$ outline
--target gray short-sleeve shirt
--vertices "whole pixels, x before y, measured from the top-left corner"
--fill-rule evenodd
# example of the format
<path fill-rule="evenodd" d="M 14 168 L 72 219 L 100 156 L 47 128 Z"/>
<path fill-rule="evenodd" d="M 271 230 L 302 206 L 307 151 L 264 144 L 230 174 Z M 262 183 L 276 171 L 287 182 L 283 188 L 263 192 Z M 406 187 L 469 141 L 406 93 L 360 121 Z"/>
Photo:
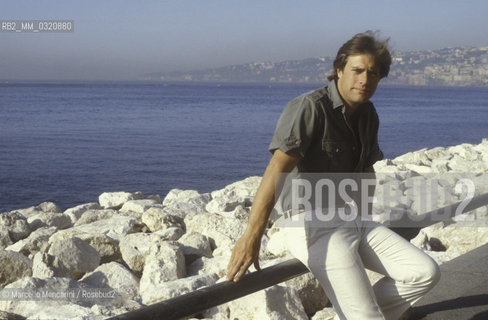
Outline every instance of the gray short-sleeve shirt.
<path fill-rule="evenodd" d="M 358 107 L 358 121 L 357 126 L 354 130 L 345 118 L 345 106 L 337 90 L 336 83 L 332 81 L 329 86 L 312 91 L 298 97 L 289 102 L 280 117 L 269 148 L 273 153 L 277 148 L 284 152 L 297 154 L 300 158 L 298 165 L 286 179 L 289 181 L 309 173 L 359 173 L 383 158 L 383 154 L 378 145 L 378 137 L 379 119 L 372 102 L 367 102 Z M 281 200 L 277 199 L 281 207 L 279 211 L 285 211 L 291 208 L 291 194 L 289 182 L 284 182 Z"/>
<path fill-rule="evenodd" d="M 378 115 L 372 103 L 368 102 L 360 106 L 356 112 L 360 112 L 357 129 L 353 130 L 347 121 L 344 113 L 345 108 L 334 81 L 327 86 L 307 93 L 290 101 L 280 117 L 273 137 L 269 147 L 271 152 L 277 149 L 287 153 L 294 152 L 301 158 L 297 169 L 302 172 L 362 172 L 384 156 L 379 147 L 377 138 L 379 123 Z"/>

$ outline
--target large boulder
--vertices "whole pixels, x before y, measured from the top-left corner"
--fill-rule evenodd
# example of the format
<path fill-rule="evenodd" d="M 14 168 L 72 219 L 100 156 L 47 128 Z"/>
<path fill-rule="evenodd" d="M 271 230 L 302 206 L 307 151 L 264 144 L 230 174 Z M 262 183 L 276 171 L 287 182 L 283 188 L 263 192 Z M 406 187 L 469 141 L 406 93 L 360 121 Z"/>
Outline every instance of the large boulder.
<path fill-rule="evenodd" d="M 21 278 L 29 276 L 32 274 L 32 262 L 26 257 L 22 254 L 17 252 L 6 250 L 0 250 L 0 288 Z"/>
<path fill-rule="evenodd" d="M 143 303 L 148 303 L 145 293 L 151 291 L 155 288 L 160 286 L 166 282 L 178 279 L 185 276 L 185 259 L 181 250 L 177 245 L 167 242 L 153 244 L 146 258 L 143 271 L 140 282 L 140 290 Z"/>
<path fill-rule="evenodd" d="M 306 273 L 306 274 L 296 277 L 285 282 L 283 285 L 297 290 L 298 295 L 304 308 L 304 310 L 308 316 L 313 316 L 316 312 L 325 308 L 328 302 L 328 299 L 323 289 L 317 279 L 310 273 Z"/>
<path fill-rule="evenodd" d="M 207 193 L 201 194 L 194 190 L 188 190 L 172 189 L 166 196 L 163 201 L 163 205 L 169 213 L 183 218 L 188 215 L 192 215 L 201 214 L 205 213 L 205 207 L 211 199 L 211 195 Z"/>
<path fill-rule="evenodd" d="M 83 320 L 102 320 L 106 318 L 104 315 L 98 314 L 93 312 L 91 308 L 81 306 L 75 304 L 70 303 L 62 305 L 49 307 L 42 309 L 30 316 L 27 320 L 45 320 L 60 319 Z"/>
<path fill-rule="evenodd" d="M 121 264 L 114 262 L 110 262 L 99 266 L 93 271 L 84 275 L 84 277 L 80 279 L 80 282 L 84 283 L 93 288 L 110 288 L 115 290 L 117 296 L 121 296 L 122 300 L 139 300 L 139 279 L 129 270 Z"/>
<path fill-rule="evenodd" d="M 132 200 L 125 202 L 119 211 L 124 212 L 133 211 L 131 212 L 143 213 L 147 210 L 153 207 L 158 207 L 162 208 L 161 204 L 157 203 L 157 201 L 152 199 L 143 199 L 139 200 Z"/>
<path fill-rule="evenodd" d="M 282 257 L 289 256 L 290 254 L 286 245 L 286 232 L 284 232 L 283 228 L 273 228 L 268 232 L 269 237 L 269 241 L 267 243 L 266 249 L 267 253 L 273 257 Z"/>
<path fill-rule="evenodd" d="M 162 243 L 166 240 L 163 235 L 160 235 L 156 233 L 133 233 L 125 236 L 120 239 L 119 246 L 122 258 L 125 263 L 136 275 L 140 276 L 142 273 L 146 259 L 150 252 L 151 247 L 160 243 Z"/>
<path fill-rule="evenodd" d="M 229 263 L 231 255 L 231 251 L 228 251 L 227 254 L 219 255 L 211 258 L 203 257 L 197 259 L 187 266 L 187 275 L 196 275 L 211 274 L 216 273 L 219 277 L 223 277 L 226 275 L 228 263 Z"/>
<path fill-rule="evenodd" d="M 68 269 L 58 257 L 45 253 L 39 252 L 34 255 L 32 262 L 33 263 L 32 272 L 32 276 L 36 278 L 42 279 L 46 279 L 56 277 L 65 277 L 69 278 L 71 275 Z"/>
<path fill-rule="evenodd" d="M 171 214 L 165 209 L 157 207 L 151 207 L 143 213 L 141 219 L 144 224 L 148 227 L 151 232 L 154 232 L 172 227 L 178 227 L 183 229 L 182 223 L 182 219 L 179 217 Z"/>
<path fill-rule="evenodd" d="M 118 240 L 122 237 L 128 234 L 138 232 L 141 230 L 142 226 L 137 219 L 126 216 L 116 215 L 110 218 L 97 221 L 62 230 L 59 231 L 52 236 L 49 241 L 52 242 L 59 239 L 65 239 L 74 237 L 78 237 L 83 234 L 106 235 L 113 239 Z"/>
<path fill-rule="evenodd" d="M 100 256 L 96 250 L 86 242 L 78 238 L 75 237 L 67 239 L 54 241 L 49 249 L 48 253 L 53 256 L 58 258 L 69 271 L 73 279 L 79 279 L 86 273 L 94 270 L 100 264 Z"/>
<path fill-rule="evenodd" d="M 0 227 L 5 227 L 8 231 L 8 235 L 12 242 L 16 242 L 27 237 L 30 234 L 31 230 L 28 223 L 26 218 L 20 213 L 16 211 L 9 212 L 0 214 Z"/>
<path fill-rule="evenodd" d="M 142 301 L 145 304 L 154 304 L 154 303 L 172 298 L 188 293 L 192 292 L 200 288 L 207 287 L 216 283 L 219 277 L 215 274 L 208 274 L 204 275 L 198 275 L 194 276 L 161 283 L 158 285 L 149 285 L 145 284 L 141 289 Z"/>
<path fill-rule="evenodd" d="M 139 200 L 143 199 L 142 193 L 138 192 L 134 193 L 122 192 L 104 192 L 99 197 L 99 202 L 102 207 L 106 209 L 113 209 L 117 210 L 121 208 L 125 203 L 131 200 Z"/>
<path fill-rule="evenodd" d="M 191 263 L 198 258 L 203 256 L 208 257 L 212 257 L 212 253 L 210 241 L 206 236 L 196 232 L 190 232 L 183 235 L 178 241 L 181 246 L 187 264 Z"/>
<path fill-rule="evenodd" d="M 23 254 L 28 257 L 33 257 L 33 255 L 40 251 L 45 252 L 49 246 L 49 238 L 57 231 L 57 227 L 41 227 L 30 234 L 27 238 L 23 239 L 8 247 L 6 249 L 22 253 Z"/>
<path fill-rule="evenodd" d="M 80 218 L 83 213 L 89 210 L 97 210 L 101 209 L 101 207 L 98 203 L 92 202 L 93 203 L 88 203 L 79 205 L 72 208 L 70 208 L 64 211 L 64 214 L 70 217 L 72 224 L 75 224 L 78 219 Z"/>
<path fill-rule="evenodd" d="M 191 216 L 187 216 L 184 221 L 185 223 L 187 232 L 195 232 L 206 235 L 210 239 L 213 249 L 221 247 L 225 250 L 231 250 L 238 238 L 243 234 L 246 224 L 241 220 L 234 218 L 226 217 L 216 214 L 206 213 L 208 214 L 202 214 Z"/>
<path fill-rule="evenodd" d="M 117 211 L 116 211 L 112 209 L 99 209 L 97 210 L 91 209 L 84 212 L 82 213 L 74 225 L 75 227 L 78 226 L 82 225 L 87 224 L 101 220 L 112 218 L 113 216 L 117 214 Z"/>
<path fill-rule="evenodd" d="M 83 298 L 80 293 L 83 288 L 76 281 L 66 278 L 60 278 L 40 279 L 33 277 L 25 277 L 6 286 L 0 293 L 4 296 L 11 297 L 8 299 L 0 300 L 0 309 L 9 312 L 21 315 L 25 317 L 30 317 L 42 310 L 51 307 L 61 307 L 68 304 L 77 304 L 86 307 L 91 307 L 97 300 Z M 22 294 L 23 298 L 19 298 Z"/>
<path fill-rule="evenodd" d="M 295 289 L 279 285 L 275 285 L 239 299 L 229 302 L 228 304 L 230 312 L 230 319 L 249 319 L 272 320 L 291 319 L 300 320 L 298 319 L 308 320 L 308 317 L 301 303 L 300 297 Z"/>
<path fill-rule="evenodd" d="M 243 180 L 231 184 L 220 190 L 214 191 L 211 193 L 212 199 L 205 207 L 208 212 L 215 213 L 230 212 L 235 210 L 238 206 L 249 207 L 251 204 L 261 180 L 261 177 L 250 177 Z"/>
<path fill-rule="evenodd" d="M 65 229 L 71 227 L 72 223 L 70 217 L 62 213 L 47 212 L 43 212 L 29 217 L 27 220 L 32 231 L 43 227 L 55 227 L 58 229 Z"/>
<path fill-rule="evenodd" d="M 16 210 L 20 213 L 25 217 L 28 218 L 33 215 L 35 215 L 43 212 L 60 213 L 63 211 L 55 204 L 51 202 L 43 202 L 41 204 L 24 209 Z"/>
<path fill-rule="evenodd" d="M 8 228 L 6 226 L 0 225 L 0 249 L 3 249 L 13 244 L 12 240 L 10 239 L 9 232 Z"/>

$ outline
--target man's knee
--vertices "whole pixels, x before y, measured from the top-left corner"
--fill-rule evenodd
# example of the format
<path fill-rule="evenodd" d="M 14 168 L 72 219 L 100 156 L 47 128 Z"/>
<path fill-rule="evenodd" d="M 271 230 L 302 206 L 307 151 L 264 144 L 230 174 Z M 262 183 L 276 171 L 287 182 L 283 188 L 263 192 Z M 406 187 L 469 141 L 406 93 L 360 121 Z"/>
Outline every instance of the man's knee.
<path fill-rule="evenodd" d="M 426 262 L 424 266 L 423 267 L 423 281 L 429 288 L 429 290 L 435 286 L 439 281 L 441 276 L 441 272 L 439 266 L 434 260 L 430 259 L 429 259 L 427 264 Z"/>

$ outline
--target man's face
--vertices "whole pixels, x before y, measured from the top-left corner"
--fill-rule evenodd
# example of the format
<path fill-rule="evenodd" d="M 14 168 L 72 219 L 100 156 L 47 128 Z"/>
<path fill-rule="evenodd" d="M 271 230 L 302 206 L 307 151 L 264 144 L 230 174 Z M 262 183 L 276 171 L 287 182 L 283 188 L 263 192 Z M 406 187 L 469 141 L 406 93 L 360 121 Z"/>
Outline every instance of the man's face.
<path fill-rule="evenodd" d="M 337 69 L 338 78 L 337 85 L 340 94 L 344 102 L 350 107 L 354 109 L 361 104 L 367 102 L 373 95 L 380 80 L 379 69 L 375 64 L 374 58 L 368 54 L 359 54 L 359 55 L 348 56 L 347 62 L 343 70 Z"/>

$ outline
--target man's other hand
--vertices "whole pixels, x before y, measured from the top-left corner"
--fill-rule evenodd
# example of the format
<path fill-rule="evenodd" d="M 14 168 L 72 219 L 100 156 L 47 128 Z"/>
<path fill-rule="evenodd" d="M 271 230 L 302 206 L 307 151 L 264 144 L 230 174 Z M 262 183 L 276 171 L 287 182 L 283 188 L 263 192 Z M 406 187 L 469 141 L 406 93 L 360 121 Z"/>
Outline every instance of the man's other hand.
<path fill-rule="evenodd" d="M 234 247 L 227 269 L 227 280 L 236 282 L 240 280 L 246 272 L 250 265 L 254 264 L 256 270 L 260 270 L 259 261 L 260 238 L 254 239 L 246 234 L 239 238 Z"/>

